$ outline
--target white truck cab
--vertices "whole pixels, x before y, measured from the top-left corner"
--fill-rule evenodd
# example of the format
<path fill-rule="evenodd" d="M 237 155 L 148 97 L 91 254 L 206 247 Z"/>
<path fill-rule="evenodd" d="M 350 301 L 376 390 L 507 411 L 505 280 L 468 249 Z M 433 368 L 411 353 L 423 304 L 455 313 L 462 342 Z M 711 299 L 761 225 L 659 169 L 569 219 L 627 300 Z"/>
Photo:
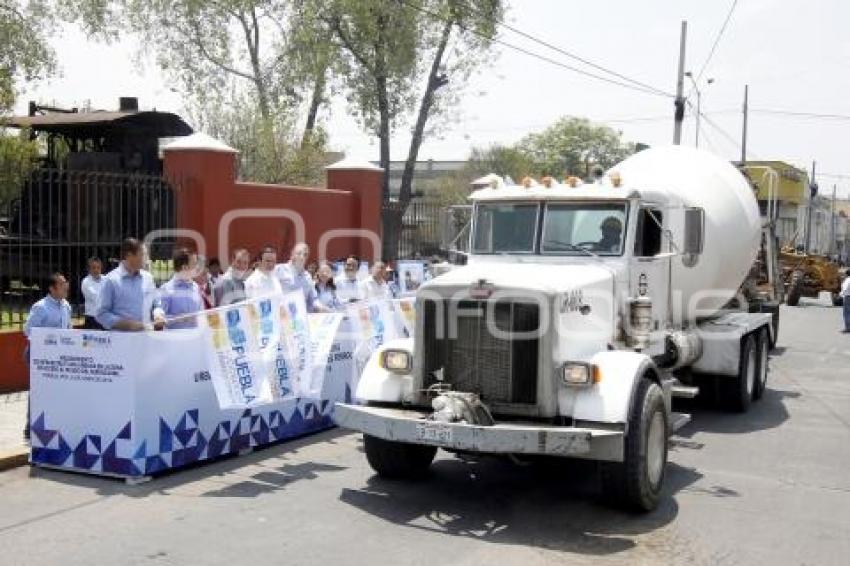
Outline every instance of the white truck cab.
<path fill-rule="evenodd" d="M 654 186 L 627 160 L 600 183 L 584 184 L 572 178 L 560 184 L 551 179 L 508 186 L 500 182 L 472 193 L 473 215 L 468 263 L 424 284 L 416 296 L 417 319 L 414 338 L 386 344 L 373 354 L 360 379 L 355 395 L 363 404 L 337 404 L 334 415 L 338 425 L 363 432 L 368 461 L 381 476 L 404 477 L 424 473 L 439 447 L 453 452 L 574 457 L 600 461 L 604 493 L 632 508 L 649 511 L 657 505 L 663 482 L 668 436 L 690 419 L 671 410 L 671 396 L 695 396 L 697 389 L 683 385 L 678 378 L 685 368 L 723 375 L 731 405 L 744 410 L 765 388 L 771 315 L 722 310 L 741 283 L 718 285 L 718 278 L 734 279 L 746 266 L 715 265 L 716 261 L 742 264 L 755 258 L 748 250 L 713 259 L 706 239 L 723 227 L 711 223 L 717 204 L 688 197 L 695 193 L 660 182 Z M 691 150 L 683 155 L 696 163 L 696 169 L 723 169 L 716 158 Z M 756 200 L 746 193 L 728 209 L 749 221 Z M 743 249 L 755 241 L 744 226 Z M 635 170 L 635 184 L 618 170 Z M 672 157 L 653 155 L 653 159 L 668 162 Z"/>

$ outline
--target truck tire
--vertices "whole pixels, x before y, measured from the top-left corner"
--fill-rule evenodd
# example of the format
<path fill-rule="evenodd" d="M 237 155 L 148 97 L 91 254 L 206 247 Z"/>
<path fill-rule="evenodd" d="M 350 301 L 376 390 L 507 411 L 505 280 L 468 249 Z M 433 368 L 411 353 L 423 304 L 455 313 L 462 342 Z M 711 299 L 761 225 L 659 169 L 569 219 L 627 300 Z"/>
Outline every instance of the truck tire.
<path fill-rule="evenodd" d="M 639 382 L 629 419 L 627 435 L 625 441 L 623 462 L 603 462 L 600 466 L 600 477 L 604 497 L 616 506 L 639 512 L 649 512 L 656 508 L 660 499 L 667 459 L 667 449 L 669 425 L 667 412 L 662 391 L 658 384 L 648 379 L 642 378 Z"/>
<path fill-rule="evenodd" d="M 756 340 L 754 334 L 748 334 L 742 339 L 739 363 L 739 371 L 737 376 L 723 379 L 723 386 L 722 390 L 724 405 L 731 411 L 743 413 L 747 411 L 752 401 L 757 380 L 758 360 Z"/>
<path fill-rule="evenodd" d="M 756 348 L 757 352 L 757 365 L 756 380 L 753 392 L 753 401 L 760 400 L 766 390 L 769 368 L 769 355 L 770 345 L 769 332 L 766 327 L 757 332 Z"/>
<path fill-rule="evenodd" d="M 767 313 L 771 314 L 771 331 L 769 334 L 769 346 L 771 350 L 775 348 L 778 338 L 780 318 L 780 303 L 771 301 L 762 304 L 758 312 Z"/>
<path fill-rule="evenodd" d="M 421 477 L 425 475 L 435 456 L 437 448 L 432 446 L 405 443 L 385 440 L 364 433 L 364 442 L 367 459 L 370 465 L 379 476 L 391 479 L 407 479 Z"/>

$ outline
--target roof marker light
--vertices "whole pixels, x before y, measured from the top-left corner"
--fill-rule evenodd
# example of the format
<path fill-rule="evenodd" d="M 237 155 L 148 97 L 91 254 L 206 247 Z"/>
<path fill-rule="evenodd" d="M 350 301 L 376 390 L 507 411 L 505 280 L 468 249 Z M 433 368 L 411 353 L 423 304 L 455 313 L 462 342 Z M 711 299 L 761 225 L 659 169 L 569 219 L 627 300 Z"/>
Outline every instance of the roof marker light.
<path fill-rule="evenodd" d="M 619 173 L 615 171 L 609 174 L 609 179 L 613 187 L 618 188 L 620 187 L 622 183 L 622 179 Z"/>

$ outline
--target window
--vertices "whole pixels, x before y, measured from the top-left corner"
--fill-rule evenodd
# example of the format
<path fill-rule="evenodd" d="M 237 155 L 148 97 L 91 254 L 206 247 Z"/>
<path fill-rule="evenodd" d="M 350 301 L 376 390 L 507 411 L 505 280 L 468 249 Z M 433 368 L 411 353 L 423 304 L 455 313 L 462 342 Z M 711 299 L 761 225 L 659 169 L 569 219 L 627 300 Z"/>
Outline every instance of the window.
<path fill-rule="evenodd" d="M 661 252 L 663 217 L 662 213 L 657 209 L 642 208 L 638 215 L 635 245 L 635 256 L 640 257 L 653 257 Z"/>
<path fill-rule="evenodd" d="M 476 206 L 475 214 L 473 244 L 473 252 L 485 254 L 500 253 L 533 253 L 537 228 L 538 210 L 538 204 L 506 204 L 483 204 Z"/>
<path fill-rule="evenodd" d="M 565 203 L 548 205 L 545 210 L 544 225 L 540 249 L 542 253 L 573 255 L 586 255 L 582 249 L 598 255 L 622 255 L 625 236 L 626 216 L 626 204 Z"/>

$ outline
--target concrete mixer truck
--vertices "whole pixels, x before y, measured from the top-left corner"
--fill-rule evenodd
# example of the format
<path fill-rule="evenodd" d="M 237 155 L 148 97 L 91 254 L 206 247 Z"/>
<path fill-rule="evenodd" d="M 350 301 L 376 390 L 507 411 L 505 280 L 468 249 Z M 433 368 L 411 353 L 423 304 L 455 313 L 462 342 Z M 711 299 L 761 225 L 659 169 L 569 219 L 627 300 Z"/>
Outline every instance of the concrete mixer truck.
<path fill-rule="evenodd" d="M 468 263 L 422 285 L 417 293 L 414 337 L 382 344 L 368 361 L 355 390 L 359 404 L 337 404 L 334 418 L 340 426 L 363 432 L 367 460 L 379 475 L 398 479 L 424 474 L 439 448 L 461 454 L 499 454 L 521 459 L 539 455 L 597 460 L 604 494 L 627 507 L 648 512 L 656 507 L 663 489 L 669 435 L 689 421 L 689 415 L 672 412 L 672 397 L 694 397 L 693 376 L 715 375 L 725 403 L 743 412 L 766 388 L 772 315 L 751 312 L 737 295 L 755 259 L 761 232 L 758 206 L 749 184 L 732 165 L 708 153 L 679 146 L 644 150 L 623 161 L 592 185 L 571 177 L 562 183 L 550 178 L 508 186 L 498 182 L 472 193 L 473 213 Z"/>

